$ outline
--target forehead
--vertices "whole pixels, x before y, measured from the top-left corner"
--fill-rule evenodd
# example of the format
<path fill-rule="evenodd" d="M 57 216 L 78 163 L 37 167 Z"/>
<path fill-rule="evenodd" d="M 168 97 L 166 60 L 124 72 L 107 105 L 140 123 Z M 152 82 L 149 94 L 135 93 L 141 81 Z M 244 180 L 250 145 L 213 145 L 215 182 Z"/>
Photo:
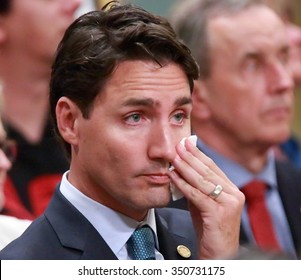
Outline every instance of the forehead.
<path fill-rule="evenodd" d="M 11 3 L 11 10 L 12 12 L 19 11 L 21 12 L 33 10 L 37 7 L 46 7 L 48 4 L 49 2 L 51 5 L 51 1 L 32 0 L 25 0 L 27 1 L 21 0 L 12 0 Z"/>
<path fill-rule="evenodd" d="M 188 80 L 184 72 L 179 65 L 172 63 L 168 63 L 162 67 L 151 61 L 144 61 L 135 60 L 131 61 L 125 61 L 120 63 L 116 68 L 111 77 L 107 82 L 99 97 L 102 100 L 109 98 L 111 102 L 115 100 L 123 101 L 130 97 L 141 96 L 141 97 L 145 96 L 155 98 L 159 100 L 167 96 L 171 97 L 173 95 L 186 95 L 190 96 L 190 90 Z"/>
<path fill-rule="evenodd" d="M 238 51 L 253 47 L 258 49 L 267 47 L 270 48 L 281 48 L 287 45 L 287 35 L 284 24 L 277 14 L 267 7 L 259 5 L 260 6 L 255 6 L 233 14 L 225 15 L 219 15 L 214 17 L 210 20 L 208 25 L 209 35 L 209 41 L 212 48 L 230 48 L 237 47 Z"/>

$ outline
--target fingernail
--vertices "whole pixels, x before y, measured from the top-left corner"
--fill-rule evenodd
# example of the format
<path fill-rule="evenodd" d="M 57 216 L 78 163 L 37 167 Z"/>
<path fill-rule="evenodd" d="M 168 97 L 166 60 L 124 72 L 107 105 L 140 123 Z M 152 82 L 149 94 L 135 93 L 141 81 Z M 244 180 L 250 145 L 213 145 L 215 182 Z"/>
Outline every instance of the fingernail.
<path fill-rule="evenodd" d="M 187 150 L 186 149 L 184 145 L 185 145 L 184 143 L 183 145 L 181 144 L 177 146 L 179 147 L 177 148 L 181 151 L 179 152 L 183 152 Z"/>

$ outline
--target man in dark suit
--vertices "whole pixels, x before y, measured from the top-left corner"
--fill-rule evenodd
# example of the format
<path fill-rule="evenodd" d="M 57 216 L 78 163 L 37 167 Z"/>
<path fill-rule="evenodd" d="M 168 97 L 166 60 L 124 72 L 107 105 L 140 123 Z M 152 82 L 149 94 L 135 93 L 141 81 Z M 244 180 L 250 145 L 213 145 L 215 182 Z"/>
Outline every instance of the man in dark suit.
<path fill-rule="evenodd" d="M 50 86 L 50 104 L 55 126 L 70 158 L 70 170 L 65 173 L 45 213 L 33 223 L 24 234 L 1 251 L 0 259 L 213 259 L 230 257 L 238 252 L 240 219 L 244 196 L 217 167 L 190 142 L 179 143 L 182 138 L 190 135 L 191 94 L 194 80 L 198 78 L 198 68 L 187 47 L 178 41 L 167 20 L 130 5 L 113 5 L 102 10 L 89 13 L 76 20 L 67 30 L 61 42 L 53 65 Z M 169 203 L 171 195 L 170 182 L 180 189 L 191 203 L 190 211 L 192 219 L 187 211 L 161 208 Z M 171 163 L 176 170 L 170 170 Z M 141 242 L 146 245 L 140 249 Z"/>
<path fill-rule="evenodd" d="M 200 79 L 195 82 L 195 88 L 193 93 L 192 130 L 198 137 L 197 146 L 218 165 L 229 178 L 233 182 L 246 194 L 250 194 L 247 190 L 256 188 L 250 182 L 259 181 L 266 189 L 263 200 L 250 198 L 246 195 L 246 204 L 243 211 L 241 240 L 250 244 L 255 244 L 266 249 L 281 250 L 296 256 L 301 246 L 301 172 L 288 164 L 277 162 L 273 148 L 287 139 L 290 135 L 293 101 L 293 84 L 289 66 L 289 47 L 285 26 L 280 18 L 273 10 L 257 1 L 249 0 L 234 1 L 230 0 L 199 0 L 182 2 L 174 11 L 171 21 L 177 34 L 190 48 L 200 67 Z M 275 239 L 274 245 L 269 245 L 261 240 L 266 231 L 256 232 L 264 227 L 258 224 L 264 217 L 257 212 L 264 208 L 270 229 Z M 187 208 L 185 200 L 172 203 L 173 207 Z M 272 239 L 271 234 L 267 239 Z"/>

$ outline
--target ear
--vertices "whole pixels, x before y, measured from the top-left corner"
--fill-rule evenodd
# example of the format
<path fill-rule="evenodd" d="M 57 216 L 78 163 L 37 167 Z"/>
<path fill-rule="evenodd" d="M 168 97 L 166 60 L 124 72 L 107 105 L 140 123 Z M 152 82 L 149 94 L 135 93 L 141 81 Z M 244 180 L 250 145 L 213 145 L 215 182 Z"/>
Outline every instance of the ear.
<path fill-rule="evenodd" d="M 193 106 L 192 115 L 199 120 L 202 120 L 209 119 L 211 114 L 209 105 L 208 104 L 208 93 L 206 85 L 203 80 L 196 80 L 194 84 L 194 89 L 192 94 L 192 98 Z"/>
<path fill-rule="evenodd" d="M 58 129 L 63 139 L 70 144 L 74 146 L 77 146 L 78 142 L 78 131 L 76 123 L 77 125 L 78 119 L 83 116 L 82 115 L 80 110 L 76 104 L 68 98 L 66 97 L 61 97 L 58 101 L 56 107 L 56 113 L 57 123 Z"/>

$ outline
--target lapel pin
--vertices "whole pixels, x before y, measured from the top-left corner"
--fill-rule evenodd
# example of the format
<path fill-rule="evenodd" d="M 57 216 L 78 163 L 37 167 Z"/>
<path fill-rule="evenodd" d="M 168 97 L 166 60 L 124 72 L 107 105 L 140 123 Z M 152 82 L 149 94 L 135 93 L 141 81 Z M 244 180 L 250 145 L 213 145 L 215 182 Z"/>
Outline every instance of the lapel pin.
<path fill-rule="evenodd" d="M 191 252 L 187 247 L 183 245 L 179 245 L 177 248 L 177 250 L 178 254 L 184 258 L 189 258 L 191 256 Z"/>

